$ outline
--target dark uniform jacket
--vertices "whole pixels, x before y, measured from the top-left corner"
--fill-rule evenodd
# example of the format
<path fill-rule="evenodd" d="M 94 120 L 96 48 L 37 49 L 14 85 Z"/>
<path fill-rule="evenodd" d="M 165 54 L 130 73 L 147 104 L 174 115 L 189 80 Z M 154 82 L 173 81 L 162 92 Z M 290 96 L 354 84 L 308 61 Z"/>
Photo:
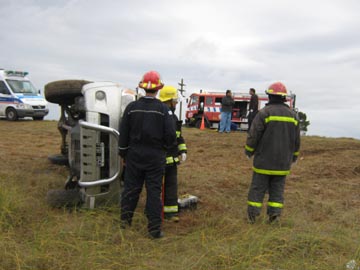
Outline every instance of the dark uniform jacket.
<path fill-rule="evenodd" d="M 255 93 L 254 95 L 251 95 L 249 106 L 249 110 L 252 112 L 257 112 L 258 110 L 258 97 Z"/>
<path fill-rule="evenodd" d="M 156 98 L 143 97 L 136 101 L 130 103 L 126 108 L 122 119 L 120 125 L 119 153 L 121 157 L 125 158 L 131 153 L 132 162 L 138 163 L 144 166 L 149 165 L 165 165 L 165 152 L 176 144 L 176 137 L 175 126 L 172 117 L 172 113 L 166 105 Z"/>
<path fill-rule="evenodd" d="M 299 153 L 300 143 L 300 134 L 299 123 L 295 112 L 289 108 L 285 103 L 270 103 L 258 112 L 251 126 L 246 143 L 245 149 L 248 156 L 254 155 L 253 170 L 258 173 L 269 175 L 286 175 L 290 173 L 290 168 L 292 163 L 297 157 Z"/>
<path fill-rule="evenodd" d="M 173 113 L 172 118 L 174 123 L 176 127 L 176 136 L 177 140 L 176 144 L 171 147 L 167 150 L 166 159 L 166 163 L 167 165 L 171 165 L 175 163 L 178 164 L 179 162 L 179 155 L 183 153 L 187 153 L 187 149 L 184 138 L 182 136 L 181 131 L 182 121 L 179 121 L 177 116 L 176 116 L 174 112 Z"/>
<path fill-rule="evenodd" d="M 232 108 L 235 103 L 234 99 L 232 97 L 225 95 L 222 99 L 222 103 L 221 101 L 222 107 L 222 112 L 232 112 Z"/>

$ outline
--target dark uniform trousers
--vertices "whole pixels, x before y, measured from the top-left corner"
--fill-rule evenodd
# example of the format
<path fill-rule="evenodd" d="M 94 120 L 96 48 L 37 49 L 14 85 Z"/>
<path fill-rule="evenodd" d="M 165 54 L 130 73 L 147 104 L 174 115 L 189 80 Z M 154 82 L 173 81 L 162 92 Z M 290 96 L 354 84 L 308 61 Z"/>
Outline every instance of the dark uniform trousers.
<path fill-rule="evenodd" d="M 283 196 L 286 176 L 270 175 L 261 174 L 254 172 L 253 175 L 252 181 L 248 195 L 248 213 L 253 216 L 257 216 L 260 215 L 262 205 L 266 191 L 268 190 L 269 194 L 268 204 L 267 209 L 267 214 L 270 216 L 276 216 L 280 215 L 283 207 L 284 198 Z"/>
<path fill-rule="evenodd" d="M 165 215 L 177 214 L 178 212 L 178 197 L 177 170 L 177 165 L 174 161 L 174 163 L 165 167 L 165 172 L 164 191 L 165 189 L 164 198 L 164 207 Z"/>
<path fill-rule="evenodd" d="M 181 134 L 182 121 L 178 121 L 177 115 L 173 114 L 173 120 L 176 126 L 176 131 L 177 143 L 167 151 L 166 164 L 165 170 L 164 189 L 164 212 L 165 218 L 170 218 L 178 214 L 178 184 L 177 167 L 180 162 L 178 156 L 182 154 L 187 152 L 187 148 L 184 139 Z"/>
<path fill-rule="evenodd" d="M 136 162 L 136 158 L 132 158 L 132 153 L 131 149 L 128 153 L 127 158 L 124 183 L 124 188 L 121 199 L 121 220 L 131 224 L 132 220 L 144 182 L 147 194 L 146 199 L 145 213 L 148 219 L 148 231 L 160 231 L 162 221 L 161 217 L 162 205 L 161 199 L 162 179 L 164 174 L 165 152 L 163 154 L 164 165 L 159 164 L 159 166 L 149 166 L 144 165 L 139 162 Z"/>
<path fill-rule="evenodd" d="M 253 111 L 249 113 L 248 118 L 248 131 L 250 130 L 251 126 L 252 123 L 255 117 L 258 112 L 259 111 Z"/>

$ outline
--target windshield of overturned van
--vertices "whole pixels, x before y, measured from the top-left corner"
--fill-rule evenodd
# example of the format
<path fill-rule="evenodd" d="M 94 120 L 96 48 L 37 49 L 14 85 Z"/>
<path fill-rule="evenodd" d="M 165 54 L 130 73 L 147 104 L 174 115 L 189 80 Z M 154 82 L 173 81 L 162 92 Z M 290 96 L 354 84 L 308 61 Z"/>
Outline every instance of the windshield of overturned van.
<path fill-rule="evenodd" d="M 6 81 L 10 86 L 12 91 L 16 94 L 33 95 L 37 95 L 38 93 L 38 92 L 34 86 L 32 85 L 30 81 L 22 80 L 15 80 L 7 79 Z"/>

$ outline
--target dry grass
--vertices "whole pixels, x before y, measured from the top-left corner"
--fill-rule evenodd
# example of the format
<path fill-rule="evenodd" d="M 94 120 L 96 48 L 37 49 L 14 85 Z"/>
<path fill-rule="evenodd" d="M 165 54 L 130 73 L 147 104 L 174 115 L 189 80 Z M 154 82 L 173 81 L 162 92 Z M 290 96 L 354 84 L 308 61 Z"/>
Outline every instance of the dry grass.
<path fill-rule="evenodd" d="M 70 212 L 63 209 L 50 209 L 44 200 L 49 189 L 63 187 L 68 168 L 51 164 L 47 159 L 48 155 L 59 153 L 60 138 L 55 121 L 26 121 L 8 122 L 0 119 L 0 165 L 0 269 L 206 269 L 278 269 L 345 269 L 345 264 L 353 259 L 360 265 L 360 220 L 359 216 L 360 200 L 360 141 L 346 138 L 336 139 L 317 137 L 303 137 L 300 159 L 287 180 L 284 212 L 280 225 L 267 225 L 265 216 L 254 225 L 246 224 L 246 198 L 251 176 L 251 162 L 243 156 L 243 147 L 246 137 L 246 133 L 219 134 L 211 130 L 183 129 L 189 150 L 188 160 L 179 167 L 179 193 L 192 193 L 200 198 L 198 209 L 181 213 L 181 221 L 177 224 L 164 223 L 165 238 L 158 241 L 147 239 L 146 220 L 142 213 L 144 194 L 138 208 L 132 228 L 123 232 L 119 227 L 119 209 L 115 205 L 112 209 L 90 211 L 80 210 Z"/>

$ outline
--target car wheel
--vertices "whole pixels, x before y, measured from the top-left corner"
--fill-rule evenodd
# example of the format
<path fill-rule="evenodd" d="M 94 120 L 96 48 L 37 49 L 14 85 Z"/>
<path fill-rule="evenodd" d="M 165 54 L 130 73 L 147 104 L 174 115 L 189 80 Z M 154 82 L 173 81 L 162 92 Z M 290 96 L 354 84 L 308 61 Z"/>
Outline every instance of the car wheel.
<path fill-rule="evenodd" d="M 196 128 L 200 128 L 201 124 L 201 120 L 202 122 L 201 118 L 200 120 L 197 120 L 195 124 L 195 126 Z"/>
<path fill-rule="evenodd" d="M 56 155 L 52 155 L 47 158 L 49 159 L 51 163 L 58 165 L 65 165 L 69 166 L 69 164 L 68 157 L 61 154 L 54 154 Z"/>
<path fill-rule="evenodd" d="M 195 124 L 195 127 L 200 129 L 202 121 L 202 119 L 198 119 Z M 204 126 L 205 128 L 209 128 L 209 125 L 205 119 L 204 121 Z"/>
<path fill-rule="evenodd" d="M 15 121 L 19 118 L 18 117 L 17 113 L 15 109 L 10 107 L 11 108 L 6 109 L 6 116 L 7 120 L 11 121 Z"/>
<path fill-rule="evenodd" d="M 45 85 L 45 97 L 47 101 L 61 105 L 71 105 L 75 103 L 75 98 L 82 95 L 81 91 L 83 86 L 86 84 L 91 83 L 90 81 L 82 80 L 63 80 L 51 82 Z"/>
<path fill-rule="evenodd" d="M 82 202 L 81 197 L 80 191 L 77 189 L 66 190 L 62 189 L 62 190 L 57 189 L 53 189 L 48 191 L 46 198 L 48 205 L 54 208 L 59 208 L 68 207 L 68 208 L 80 206 Z"/>

